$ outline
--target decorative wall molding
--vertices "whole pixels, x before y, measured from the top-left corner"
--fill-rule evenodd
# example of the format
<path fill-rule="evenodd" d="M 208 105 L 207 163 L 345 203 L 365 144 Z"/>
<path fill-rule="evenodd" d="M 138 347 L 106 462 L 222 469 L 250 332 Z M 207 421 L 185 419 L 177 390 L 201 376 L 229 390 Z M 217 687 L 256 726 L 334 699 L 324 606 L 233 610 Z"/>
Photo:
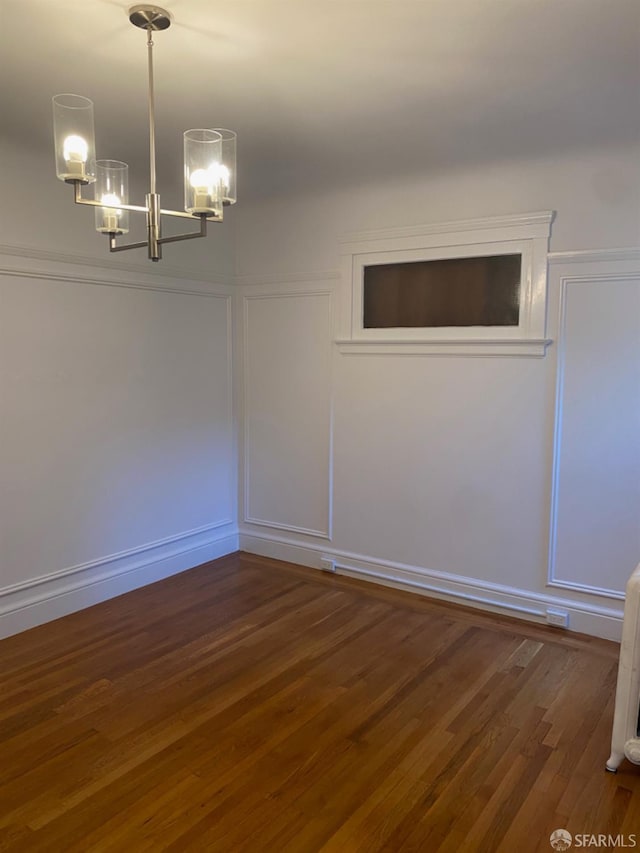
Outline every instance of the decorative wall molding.
<path fill-rule="evenodd" d="M 245 511 L 244 516 L 244 522 L 248 524 L 264 527 L 276 530 L 282 530 L 288 532 L 297 533 L 301 535 L 322 539 L 329 541 L 331 540 L 330 530 L 316 530 L 293 525 L 289 525 L 272 521 L 250 517 Z"/>
<path fill-rule="evenodd" d="M 226 362 L 226 366 L 227 398 L 226 396 L 227 416 L 226 423 L 233 460 L 229 485 L 229 501 L 228 508 L 233 517 L 230 521 L 237 526 L 238 482 L 237 473 L 238 469 L 237 434 L 235 404 L 234 375 L 236 370 L 234 355 L 234 302 L 233 293 L 229 293 L 226 297 Z"/>
<path fill-rule="evenodd" d="M 322 569 L 321 558 L 335 561 L 336 573 L 422 594 L 437 599 L 466 604 L 479 609 L 518 617 L 545 624 L 548 608 L 560 609 L 568 612 L 570 630 L 620 642 L 623 614 L 622 609 L 613 609 L 590 602 L 543 594 L 469 577 L 378 559 L 370 556 L 337 550 L 267 534 L 262 535 L 241 527 L 239 541 L 241 550 L 285 561 L 298 563 L 316 569 Z"/>
<path fill-rule="evenodd" d="M 273 285 L 283 285 L 317 283 L 334 280 L 340 279 L 340 270 L 307 270 L 309 271 L 283 273 L 261 274 L 262 273 L 248 274 L 241 274 L 237 275 L 235 280 L 237 285 L 243 287 Z"/>
<path fill-rule="evenodd" d="M 238 529 L 231 520 L 224 520 L 101 558 L 67 568 L 0 589 L 0 637 L 5 637 L 97 603 L 238 550 Z"/>
<path fill-rule="evenodd" d="M 551 486 L 549 547 L 547 571 L 547 586 L 617 600 L 625 600 L 624 588 L 617 589 L 580 583 L 559 577 L 557 573 L 558 509 L 560 482 L 560 461 L 562 437 L 563 414 L 564 375 L 566 351 L 566 341 L 567 295 L 570 287 L 597 282 L 609 282 L 613 280 L 636 280 L 640 274 L 640 248 L 630 248 L 595 250 L 554 253 L 549 256 L 550 264 L 567 266 L 563 274 L 559 274 L 559 293 L 557 359 Z"/>
<path fill-rule="evenodd" d="M 302 283 L 336 280 L 340 278 L 340 269 L 271 273 L 240 273 L 236 275 L 224 275 L 206 270 L 191 270 L 185 272 L 184 268 L 170 265 L 163 261 L 162 265 L 155 265 L 152 274 L 147 265 L 121 262 L 116 265 L 109 257 L 95 257 L 40 249 L 35 247 L 13 244 L 0 244 L 0 256 L 106 269 L 113 273 L 133 273 L 155 278 L 160 277 L 226 287 Z M 547 223 L 550 212 L 538 214 L 474 219 L 436 224 L 354 232 L 349 232 L 341 236 L 340 242 L 376 240 L 386 236 L 409 237 L 418 235 L 447 233 L 453 228 L 465 227 L 472 228 L 501 227 L 506 223 L 532 224 Z M 547 256 L 550 264 L 578 262 L 625 261 L 640 261 L 640 247 L 623 247 L 610 249 L 582 250 L 551 252 Z"/>
<path fill-rule="evenodd" d="M 312 288 L 308 284 L 302 289 L 280 289 L 268 292 L 248 292 L 243 288 L 241 299 L 242 305 L 238 313 L 241 326 L 242 348 L 242 432 L 243 436 L 242 447 L 242 517 L 245 522 L 259 526 L 324 539 L 330 541 L 332 536 L 333 514 L 333 402 L 331 398 L 329 418 L 329 452 L 327 525 L 326 529 L 300 527 L 273 520 L 260 518 L 252 515 L 250 508 L 251 484 L 251 469 L 249 456 L 250 436 L 248 412 L 250 407 L 250 384 L 248 374 L 249 353 L 248 346 L 248 316 L 249 304 L 253 300 L 288 299 L 293 297 L 326 296 L 330 301 L 330 311 L 333 312 L 333 290 L 329 288 L 322 289 Z M 332 394 L 333 383 L 330 375 L 329 383 Z M 332 346 L 329 339 L 326 346 Z"/>
<path fill-rule="evenodd" d="M 302 289 L 274 290 L 267 292 L 248 292 L 245 290 L 242 294 L 243 301 L 246 309 L 246 303 L 249 301 L 262 301 L 274 299 L 287 299 L 302 296 L 328 296 L 330 299 L 333 295 L 333 290 L 329 288 L 312 288 L 306 287 Z"/>
<path fill-rule="evenodd" d="M 205 270 L 185 270 L 181 267 L 175 267 L 165 263 L 161 265 L 154 264 L 152 273 L 147 265 L 131 263 L 115 263 L 109 256 L 103 257 L 95 257 L 66 252 L 56 252 L 23 245 L 0 244 L 0 256 L 12 256 L 23 259 L 81 266 L 106 269 L 113 273 L 129 273 L 140 274 L 148 278 L 168 278 L 187 281 L 199 282 L 211 285 L 232 286 L 234 282 L 233 276 L 224 276 Z"/>
<path fill-rule="evenodd" d="M 487 230 L 539 226 L 544 230 L 548 230 L 555 216 L 555 211 L 542 211 L 531 213 L 486 217 L 402 227 L 379 229 L 345 233 L 340 239 L 341 244 L 384 240 L 389 239 L 393 240 L 432 235 L 444 235 L 464 231 Z"/>
<path fill-rule="evenodd" d="M 564 589 L 571 590 L 576 592 L 624 601 L 625 597 L 624 591 L 612 589 L 557 579 L 550 574 L 549 580 L 546 586 Z"/>
<path fill-rule="evenodd" d="M 580 263 L 595 263 L 625 261 L 634 262 L 640 264 L 640 248 L 634 247 L 623 248 L 553 252 L 549 253 L 548 258 L 549 264 Z"/>
<path fill-rule="evenodd" d="M 47 270 L 26 269 L 21 267 L 12 267 L 0 266 L 0 276 L 12 277 L 57 282 L 126 288 L 147 291 L 166 292 L 181 295 L 220 298 L 229 298 L 232 292 L 230 288 L 223 290 L 218 285 L 215 290 L 210 287 L 198 289 L 179 287 L 154 281 L 147 281 L 127 279 L 116 277 L 101 277 L 86 275 L 77 275 L 67 272 Z"/>
<path fill-rule="evenodd" d="M 165 548 L 172 545 L 209 534 L 213 531 L 234 524 L 230 518 L 212 524 L 199 527 L 168 537 L 128 549 L 106 556 L 69 567 L 15 584 L 0 588 L 0 600 L 4 598 L 47 583 L 51 581 L 56 581 L 97 568 L 106 567 L 124 560 L 128 560 L 141 554 L 147 554 L 159 548 Z"/>

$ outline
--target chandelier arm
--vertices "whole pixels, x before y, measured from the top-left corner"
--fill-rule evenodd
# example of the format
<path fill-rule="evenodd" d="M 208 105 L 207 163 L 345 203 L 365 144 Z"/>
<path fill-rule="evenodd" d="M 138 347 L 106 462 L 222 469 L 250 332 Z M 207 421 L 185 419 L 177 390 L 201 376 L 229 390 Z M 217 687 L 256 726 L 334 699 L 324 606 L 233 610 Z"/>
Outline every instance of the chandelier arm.
<path fill-rule="evenodd" d="M 81 194 L 81 187 L 86 182 L 78 181 L 66 181 L 74 184 L 74 201 L 78 204 L 111 209 L 125 209 L 130 211 L 148 213 L 148 208 L 145 206 L 121 203 L 115 204 L 108 204 L 98 200 L 83 198 Z M 176 218 L 183 218 L 191 220 L 198 219 L 202 214 L 191 213 L 170 209 L 160 209 L 160 214 L 170 216 Z M 222 218 L 212 213 L 206 215 L 209 222 L 221 222 Z"/>
<path fill-rule="evenodd" d="M 185 211 L 179 211 L 168 209 L 160 209 L 160 214 L 174 217 L 190 219 L 190 220 L 197 219 L 204 214 L 193 213 L 189 213 Z M 213 213 L 210 213 L 205 215 L 209 222 L 216 221 L 222 221 L 222 218 L 217 216 Z"/>
<path fill-rule="evenodd" d="M 117 209 L 124 209 L 132 211 L 148 212 L 147 207 L 143 206 L 133 205 L 121 203 L 115 204 L 107 204 L 99 200 L 83 198 L 81 194 L 81 188 L 84 182 L 75 180 L 73 181 L 67 181 L 67 183 L 74 183 L 74 202 L 77 204 L 99 207 Z"/>
<path fill-rule="evenodd" d="M 86 205 L 108 209 L 116 209 L 114 210 L 123 209 L 138 212 L 148 212 L 146 207 L 142 206 L 119 203 L 117 204 L 107 204 L 97 200 L 85 199 L 83 198 L 75 202 L 79 204 Z"/>
<path fill-rule="evenodd" d="M 117 252 L 140 248 L 148 248 L 148 241 L 142 241 L 134 243 L 117 245 L 116 242 L 116 236 L 113 234 L 108 234 L 109 242 L 109 252 Z"/>
<path fill-rule="evenodd" d="M 198 215 L 201 221 L 200 231 L 171 236 L 161 237 L 157 239 L 158 244 L 162 244 L 171 242 L 175 242 L 203 237 L 207 236 L 207 220 L 206 215 Z M 108 234 L 110 252 L 117 252 L 140 248 L 148 248 L 149 244 L 147 240 L 128 244 L 116 244 L 116 238 L 115 234 Z"/>
<path fill-rule="evenodd" d="M 207 220 L 205 215 L 200 215 L 201 225 L 200 231 L 196 232 L 191 232 L 183 234 L 163 237 L 158 238 L 158 242 L 161 244 L 197 238 L 206 236 L 207 232 Z"/>

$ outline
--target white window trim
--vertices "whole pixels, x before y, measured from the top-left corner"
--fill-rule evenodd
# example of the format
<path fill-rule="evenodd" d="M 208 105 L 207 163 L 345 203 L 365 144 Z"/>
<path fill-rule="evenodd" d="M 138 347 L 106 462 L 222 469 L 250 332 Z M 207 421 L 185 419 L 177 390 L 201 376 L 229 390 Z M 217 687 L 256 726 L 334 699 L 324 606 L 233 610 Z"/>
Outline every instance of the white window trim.
<path fill-rule="evenodd" d="M 547 261 L 550 230 L 555 212 L 546 211 L 532 214 L 488 218 L 345 235 L 342 241 L 342 267 L 340 329 L 337 341 L 340 351 L 346 354 L 464 355 L 543 356 L 550 341 L 546 336 Z M 515 326 L 497 326 L 371 329 L 363 327 L 363 303 L 364 269 L 368 265 L 495 255 L 520 254 L 522 258 L 522 281 L 519 324 Z"/>

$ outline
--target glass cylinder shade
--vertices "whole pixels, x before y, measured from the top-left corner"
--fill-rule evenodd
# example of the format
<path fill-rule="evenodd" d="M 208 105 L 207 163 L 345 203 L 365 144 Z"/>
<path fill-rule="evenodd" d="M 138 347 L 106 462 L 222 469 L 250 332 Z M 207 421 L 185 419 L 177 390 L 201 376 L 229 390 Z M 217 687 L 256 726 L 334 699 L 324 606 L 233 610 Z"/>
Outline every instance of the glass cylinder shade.
<path fill-rule="evenodd" d="M 95 182 L 95 143 L 93 109 L 92 101 L 82 96 L 71 94 L 61 94 L 53 97 L 53 112 L 56 165 L 57 177 L 64 181 L 80 181 L 85 184 Z"/>
<path fill-rule="evenodd" d="M 236 142 L 237 136 L 235 132 L 227 129 L 215 128 L 216 132 L 220 133 L 222 140 L 222 165 L 221 169 L 222 183 L 222 196 L 224 205 L 228 205 L 236 203 L 237 199 L 236 180 Z"/>
<path fill-rule="evenodd" d="M 204 214 L 220 219 L 222 218 L 223 191 L 222 172 L 222 137 L 220 132 L 207 129 L 194 129 L 184 132 L 184 206 L 186 211 L 193 214 Z"/>
<path fill-rule="evenodd" d="M 94 186 L 94 199 L 110 207 L 95 207 L 95 226 L 98 233 L 119 234 L 129 233 L 129 211 L 115 206 L 119 204 L 128 204 L 128 164 L 114 160 L 97 160 L 96 165 L 96 180 Z"/>

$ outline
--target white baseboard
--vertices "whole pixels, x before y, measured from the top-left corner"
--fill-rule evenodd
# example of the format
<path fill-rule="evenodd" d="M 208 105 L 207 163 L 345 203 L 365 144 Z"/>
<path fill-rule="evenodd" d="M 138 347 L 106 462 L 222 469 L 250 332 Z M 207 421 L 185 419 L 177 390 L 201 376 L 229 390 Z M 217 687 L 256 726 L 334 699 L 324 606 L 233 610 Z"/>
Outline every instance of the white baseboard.
<path fill-rule="evenodd" d="M 560 596 L 542 594 L 464 576 L 450 574 L 378 559 L 348 552 L 342 552 L 309 543 L 302 543 L 276 536 L 240 530 L 240 549 L 251 553 L 300 564 L 316 569 L 321 569 L 321 557 L 334 559 L 337 573 L 421 594 L 430 597 L 462 604 L 496 613 L 512 616 L 547 625 L 546 610 L 550 608 L 568 612 L 570 630 L 619 642 L 621 638 L 623 611 Z"/>
<path fill-rule="evenodd" d="M 239 545 L 237 528 L 231 521 L 191 531 L 84 564 L 8 587 L 0 589 L 0 638 L 9 636 L 80 610 L 238 550 Z"/>

